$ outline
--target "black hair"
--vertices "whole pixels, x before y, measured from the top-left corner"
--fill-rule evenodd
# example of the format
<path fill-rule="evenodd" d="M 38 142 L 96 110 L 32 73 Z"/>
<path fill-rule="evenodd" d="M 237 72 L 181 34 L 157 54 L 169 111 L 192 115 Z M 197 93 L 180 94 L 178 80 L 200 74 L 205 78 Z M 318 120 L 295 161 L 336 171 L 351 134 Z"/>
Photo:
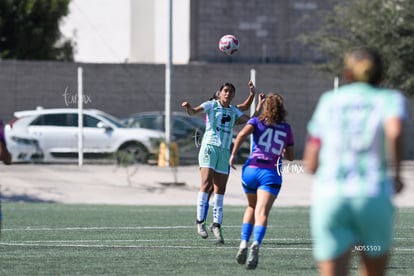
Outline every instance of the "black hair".
<path fill-rule="evenodd" d="M 236 90 L 235 86 L 231 83 L 227 82 L 227 83 L 222 84 L 219 90 L 220 91 L 226 86 L 230 87 L 233 91 L 235 94 Z"/>
<path fill-rule="evenodd" d="M 222 89 L 226 86 L 230 87 L 233 91 L 235 93 L 236 91 L 235 86 L 231 83 L 227 83 L 229 82 L 222 84 L 219 90 L 214 93 L 213 96 L 209 99 L 210 101 L 213 100 L 217 100 L 219 98 L 219 94 Z"/>

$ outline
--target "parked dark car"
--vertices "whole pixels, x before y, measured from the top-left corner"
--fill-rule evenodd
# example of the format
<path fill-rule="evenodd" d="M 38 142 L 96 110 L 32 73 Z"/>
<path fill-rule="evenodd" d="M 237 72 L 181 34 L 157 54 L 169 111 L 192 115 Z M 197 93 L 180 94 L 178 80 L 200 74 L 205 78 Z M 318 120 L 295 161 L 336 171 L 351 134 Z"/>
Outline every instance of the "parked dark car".
<path fill-rule="evenodd" d="M 190 116 L 183 112 L 172 112 L 171 122 L 172 126 L 171 130 L 172 140 L 178 144 L 180 162 L 186 164 L 194 164 L 198 162 L 198 148 L 201 142 L 205 127 L 205 123 L 203 118 L 198 116 Z M 165 131 L 165 113 L 162 111 L 154 111 L 150 112 L 144 112 L 133 114 L 129 117 L 122 120 L 127 126 L 134 128 L 147 128 L 160 131 Z M 243 163 L 247 158 L 249 154 L 249 145 L 246 141 L 240 149 L 238 153 L 237 163 Z"/>

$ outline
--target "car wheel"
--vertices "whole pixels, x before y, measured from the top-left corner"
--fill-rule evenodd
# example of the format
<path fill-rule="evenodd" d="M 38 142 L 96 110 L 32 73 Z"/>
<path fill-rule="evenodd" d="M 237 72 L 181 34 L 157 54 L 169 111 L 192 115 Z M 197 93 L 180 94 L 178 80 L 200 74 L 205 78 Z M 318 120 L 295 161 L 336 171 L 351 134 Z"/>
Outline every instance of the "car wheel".
<path fill-rule="evenodd" d="M 137 143 L 129 143 L 120 147 L 117 153 L 117 164 L 123 166 L 128 166 L 134 164 L 144 164 L 148 162 L 149 154 L 149 152 L 144 145 Z"/>

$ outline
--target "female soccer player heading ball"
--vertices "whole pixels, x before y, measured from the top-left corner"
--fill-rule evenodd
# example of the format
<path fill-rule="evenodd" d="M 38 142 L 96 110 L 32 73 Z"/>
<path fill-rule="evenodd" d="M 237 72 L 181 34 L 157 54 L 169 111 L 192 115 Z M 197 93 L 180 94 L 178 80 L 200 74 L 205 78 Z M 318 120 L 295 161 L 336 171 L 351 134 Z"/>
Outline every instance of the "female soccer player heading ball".
<path fill-rule="evenodd" d="M 233 84 L 229 83 L 225 83 L 220 88 L 217 99 L 207 101 L 194 108 L 186 101 L 181 104 L 190 116 L 200 112 L 206 112 L 206 128 L 199 153 L 199 162 L 201 178 L 201 184 L 197 200 L 197 211 L 196 222 L 198 234 L 203 238 L 207 238 L 208 234 L 206 228 L 206 220 L 208 208 L 208 203 L 209 193 L 214 186 L 213 209 L 213 224 L 211 229 L 219 243 L 224 243 L 221 229 L 223 218 L 223 203 L 229 172 L 229 164 L 230 148 L 232 141 L 232 132 L 235 124 L 242 124 L 248 121 L 249 117 L 241 112 L 237 107 L 230 104 L 235 95 L 235 88 Z M 250 80 L 249 85 L 250 90 L 255 89 L 253 84 Z M 260 111 L 260 103 L 256 109 Z"/>

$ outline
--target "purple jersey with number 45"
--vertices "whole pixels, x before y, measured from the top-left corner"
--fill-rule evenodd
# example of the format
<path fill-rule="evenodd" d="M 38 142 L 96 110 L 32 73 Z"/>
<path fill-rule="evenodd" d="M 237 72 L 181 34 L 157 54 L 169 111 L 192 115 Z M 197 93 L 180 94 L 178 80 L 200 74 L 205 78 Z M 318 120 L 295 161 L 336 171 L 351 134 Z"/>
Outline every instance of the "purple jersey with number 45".
<path fill-rule="evenodd" d="M 290 125 L 285 122 L 275 125 L 266 125 L 256 117 L 253 117 L 247 122 L 254 127 L 253 138 L 253 147 L 251 155 L 249 157 L 248 166 L 264 168 L 275 168 L 281 165 L 281 157 L 284 148 L 294 145 L 293 134 Z"/>

